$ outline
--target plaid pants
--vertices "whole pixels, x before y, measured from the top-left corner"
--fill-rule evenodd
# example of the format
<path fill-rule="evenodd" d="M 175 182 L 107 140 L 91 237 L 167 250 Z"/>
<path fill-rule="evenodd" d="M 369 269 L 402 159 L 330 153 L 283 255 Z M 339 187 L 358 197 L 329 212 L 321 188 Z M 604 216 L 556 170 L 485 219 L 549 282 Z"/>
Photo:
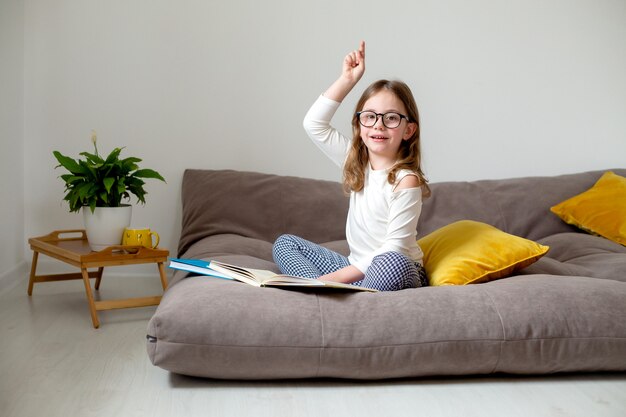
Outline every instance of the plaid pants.
<path fill-rule="evenodd" d="M 311 242 L 293 235 L 281 235 L 273 245 L 273 257 L 280 270 L 285 274 L 314 278 L 333 272 L 350 265 L 348 258 L 333 251 Z M 363 279 L 351 284 L 359 286 L 376 289 L 380 291 L 394 291 L 409 288 L 416 288 L 428 285 L 426 273 L 423 267 L 409 259 L 406 255 L 394 251 L 381 254 L 374 258 Z"/>

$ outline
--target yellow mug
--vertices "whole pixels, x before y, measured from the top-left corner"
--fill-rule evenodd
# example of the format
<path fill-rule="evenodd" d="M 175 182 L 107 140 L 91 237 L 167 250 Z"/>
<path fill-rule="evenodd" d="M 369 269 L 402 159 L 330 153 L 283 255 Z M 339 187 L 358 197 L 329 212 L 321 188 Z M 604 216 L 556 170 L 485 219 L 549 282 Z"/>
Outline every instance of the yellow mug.
<path fill-rule="evenodd" d="M 123 245 L 132 246 L 142 246 L 150 248 L 155 248 L 158 246 L 160 239 L 158 233 L 154 232 L 151 232 L 149 228 L 138 229 L 126 228 L 124 231 L 122 242 Z M 156 236 L 156 242 L 153 244 L 152 236 Z"/>

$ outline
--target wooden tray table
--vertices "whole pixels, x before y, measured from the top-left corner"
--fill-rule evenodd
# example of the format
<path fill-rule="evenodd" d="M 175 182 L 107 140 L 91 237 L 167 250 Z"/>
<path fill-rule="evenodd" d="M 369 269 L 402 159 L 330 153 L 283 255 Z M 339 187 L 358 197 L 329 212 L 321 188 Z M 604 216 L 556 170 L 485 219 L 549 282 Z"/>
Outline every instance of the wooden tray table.
<path fill-rule="evenodd" d="M 115 309 L 159 305 L 161 295 L 145 297 L 98 301 L 94 300 L 89 278 L 96 278 L 95 289 L 99 289 L 102 278 L 104 267 L 153 263 L 157 264 L 163 290 L 167 288 L 167 279 L 164 266 L 169 254 L 168 250 L 158 248 L 154 249 L 138 246 L 126 246 L 118 245 L 109 247 L 101 251 L 92 251 L 88 244 L 85 229 L 55 231 L 47 235 L 28 239 L 30 246 L 33 251 L 33 256 L 27 295 L 32 296 L 33 287 L 35 283 L 82 279 L 84 284 L 94 329 L 100 326 L 97 311 Z M 71 273 L 47 275 L 36 275 L 38 257 L 41 253 L 81 269 L 79 273 Z M 97 271 L 88 271 L 89 268 L 98 268 Z"/>

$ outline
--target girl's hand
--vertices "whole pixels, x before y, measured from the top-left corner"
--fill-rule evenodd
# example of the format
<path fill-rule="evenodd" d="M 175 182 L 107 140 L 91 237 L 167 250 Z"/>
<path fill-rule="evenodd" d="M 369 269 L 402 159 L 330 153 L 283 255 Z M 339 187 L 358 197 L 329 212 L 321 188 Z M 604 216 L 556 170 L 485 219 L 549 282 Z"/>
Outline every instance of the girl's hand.
<path fill-rule="evenodd" d="M 351 283 L 364 279 L 365 275 L 353 265 L 347 265 L 349 266 L 340 269 L 334 272 L 319 277 L 320 280 L 335 282 L 346 283 Z"/>
<path fill-rule="evenodd" d="M 352 89 L 356 85 L 363 75 L 365 71 L 365 41 L 360 41 L 359 49 L 350 53 L 344 58 L 341 76 L 327 89 L 323 96 L 338 102 L 341 102 Z"/>
<path fill-rule="evenodd" d="M 344 57 L 342 72 L 342 77 L 351 82 L 355 84 L 360 80 L 364 73 L 365 69 L 365 42 L 361 40 L 358 50 L 353 51 Z"/>

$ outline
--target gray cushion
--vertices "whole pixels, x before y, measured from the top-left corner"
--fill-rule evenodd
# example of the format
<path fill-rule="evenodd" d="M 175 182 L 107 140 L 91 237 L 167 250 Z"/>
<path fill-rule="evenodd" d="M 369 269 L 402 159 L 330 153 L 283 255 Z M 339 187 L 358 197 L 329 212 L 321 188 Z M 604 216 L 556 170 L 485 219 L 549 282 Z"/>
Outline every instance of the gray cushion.
<path fill-rule="evenodd" d="M 241 283 L 176 273 L 148 327 L 148 353 L 153 363 L 172 372 L 215 378 L 254 379 L 326 377 L 373 379 L 435 375 L 487 374 L 497 372 L 525 374 L 583 371 L 626 371 L 626 247 L 602 238 L 586 234 L 566 224 L 548 211 L 550 206 L 591 187 L 602 171 L 560 176 L 433 184 L 433 196 L 425 202 L 418 229 L 421 236 L 458 219 L 471 219 L 486 222 L 508 232 L 535 240 L 552 247 L 545 257 L 514 276 L 484 284 L 413 289 L 389 293 L 306 292 L 252 287 Z M 281 233 L 294 233 L 346 254 L 347 250 L 344 233 L 347 200 L 338 183 L 299 178 L 230 171 L 187 170 L 183 184 L 183 229 L 179 251 L 180 256 L 219 260 L 250 267 L 277 270 L 271 258 L 272 241 Z M 626 175 L 626 170 L 613 170 L 620 175 Z"/>
<path fill-rule="evenodd" d="M 208 236 L 223 234 L 233 234 L 273 242 L 280 234 L 291 233 L 313 241 L 324 241 L 345 239 L 344 230 L 348 207 L 348 198 L 344 195 L 340 184 L 333 182 L 246 172 L 230 171 L 187 170 L 184 174 L 182 189 L 183 215 L 179 254 L 185 253 L 194 242 Z"/>

